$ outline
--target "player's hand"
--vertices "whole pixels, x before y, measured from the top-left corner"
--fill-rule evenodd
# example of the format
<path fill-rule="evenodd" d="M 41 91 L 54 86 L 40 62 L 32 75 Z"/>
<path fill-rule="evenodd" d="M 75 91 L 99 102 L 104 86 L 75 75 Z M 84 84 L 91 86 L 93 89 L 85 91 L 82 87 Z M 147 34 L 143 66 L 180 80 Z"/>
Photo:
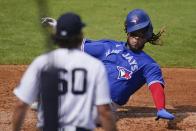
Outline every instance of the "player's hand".
<path fill-rule="evenodd" d="M 57 21 L 54 19 L 50 17 L 43 17 L 41 20 L 42 25 L 47 26 L 49 26 L 55 28 L 57 24 Z"/>
<path fill-rule="evenodd" d="M 164 109 L 160 109 L 157 113 L 157 118 L 154 120 L 159 120 L 160 118 L 165 119 L 172 120 L 176 117 L 175 116 Z"/>

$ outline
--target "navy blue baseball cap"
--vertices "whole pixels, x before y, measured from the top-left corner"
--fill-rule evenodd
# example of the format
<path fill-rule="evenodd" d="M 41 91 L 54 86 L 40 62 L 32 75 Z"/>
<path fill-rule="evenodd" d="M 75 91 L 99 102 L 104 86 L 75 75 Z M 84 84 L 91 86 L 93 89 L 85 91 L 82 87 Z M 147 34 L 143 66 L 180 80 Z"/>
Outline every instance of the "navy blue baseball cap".
<path fill-rule="evenodd" d="M 74 13 L 70 12 L 69 12 L 67 13 L 66 13 L 60 16 L 57 21 L 56 34 L 57 37 L 65 38 L 69 38 L 68 37 L 76 35 L 80 33 L 82 29 L 85 25 L 81 20 L 80 16 Z"/>

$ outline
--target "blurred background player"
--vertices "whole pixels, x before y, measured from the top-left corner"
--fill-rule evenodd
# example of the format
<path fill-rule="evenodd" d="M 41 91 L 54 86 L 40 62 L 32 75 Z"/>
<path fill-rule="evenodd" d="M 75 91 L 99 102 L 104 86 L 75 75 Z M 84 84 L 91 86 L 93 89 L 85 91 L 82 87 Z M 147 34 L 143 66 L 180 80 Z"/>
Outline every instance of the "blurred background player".
<path fill-rule="evenodd" d="M 48 58 L 53 59 L 52 64 L 58 69 L 59 79 L 59 83 L 58 90 L 63 88 L 64 92 L 59 95 L 59 130 L 64 131 L 91 131 L 95 128 L 95 124 L 93 120 L 93 108 L 96 106 L 102 126 L 107 131 L 115 131 L 116 129 L 114 120 L 111 111 L 109 104 L 110 102 L 109 88 L 108 85 L 107 76 L 104 65 L 99 61 L 91 56 L 85 53 L 80 51 L 79 47 L 80 48 L 83 38 L 82 28 L 84 27 L 84 23 L 83 23 L 78 15 L 73 13 L 66 13 L 57 20 L 57 25 L 56 32 L 53 37 L 54 40 L 59 47 L 51 52 L 44 54 L 36 58 L 28 68 L 21 80 L 20 85 L 14 89 L 14 93 L 18 99 L 13 115 L 13 131 L 19 131 L 21 127 L 24 117 L 29 105 L 31 105 L 35 100 L 39 99 L 40 101 L 38 109 L 38 124 L 37 122 L 38 129 L 42 130 L 44 125 L 43 120 L 43 110 L 42 106 L 41 98 L 39 98 L 40 91 L 39 84 L 41 83 L 40 78 L 40 73 L 43 69 L 47 69 L 49 65 Z M 60 82 L 64 82 L 63 84 Z"/>
<path fill-rule="evenodd" d="M 160 118 L 166 119 L 173 120 L 175 117 L 165 109 L 164 79 L 163 78 L 161 69 L 159 65 L 147 54 L 143 50 L 145 44 L 149 42 L 154 45 L 159 44 L 160 37 L 162 33 L 162 30 L 157 34 L 153 34 L 153 26 L 149 16 L 144 10 L 140 9 L 134 9 L 128 13 L 127 17 L 126 17 L 124 26 L 125 28 L 125 32 L 127 35 L 127 41 L 125 42 L 110 40 L 107 39 L 94 41 L 93 40 L 85 39 L 83 40 L 83 44 L 81 48 L 83 51 L 101 60 L 104 64 L 106 68 L 108 76 L 110 88 L 111 96 L 113 103 L 116 107 L 126 104 L 130 97 L 132 95 L 146 83 L 150 90 L 157 110 L 157 120 Z M 56 20 L 48 17 L 44 18 L 42 23 L 51 26 L 52 26 L 55 31 Z"/>

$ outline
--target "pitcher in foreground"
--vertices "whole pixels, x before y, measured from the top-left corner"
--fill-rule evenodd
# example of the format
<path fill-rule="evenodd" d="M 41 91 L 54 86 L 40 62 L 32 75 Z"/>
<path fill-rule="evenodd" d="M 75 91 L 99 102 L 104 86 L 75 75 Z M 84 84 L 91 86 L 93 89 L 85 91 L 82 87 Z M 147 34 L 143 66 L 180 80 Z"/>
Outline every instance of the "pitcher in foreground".
<path fill-rule="evenodd" d="M 110 102 L 109 88 L 108 85 L 107 76 L 104 65 L 100 61 L 89 55 L 79 50 L 83 39 L 82 27 L 83 29 L 84 25 L 79 16 L 73 13 L 66 13 L 57 20 L 57 25 L 56 32 L 53 38 L 59 47 L 59 48 L 52 51 L 44 54 L 36 58 L 28 68 L 23 77 L 18 87 L 14 89 L 14 93 L 18 99 L 16 105 L 15 110 L 13 114 L 13 131 L 19 131 L 20 129 L 29 105 L 31 105 L 34 101 L 39 100 L 38 113 L 38 121 L 37 126 L 40 131 L 55 131 L 47 127 L 57 123 L 59 125 L 57 130 L 66 131 L 91 131 L 95 128 L 95 124 L 93 119 L 93 110 L 96 106 L 99 116 L 99 118 L 103 127 L 106 131 L 116 131 L 116 127 L 109 104 Z M 55 105 L 58 105 L 58 122 L 50 123 L 46 123 L 49 121 L 47 116 L 51 115 L 53 113 L 57 113 L 51 111 Z M 50 101 L 56 93 L 55 86 L 57 89 L 57 97 L 58 103 L 51 104 Z M 41 72 L 45 71 L 50 70 L 51 65 L 56 68 L 50 72 L 46 72 L 44 79 Z M 56 74 L 57 79 L 52 78 L 52 74 Z M 49 92 L 49 89 L 53 89 L 55 92 Z M 45 105 L 52 108 L 45 109 Z M 49 111 L 49 114 L 45 113 Z M 55 117 L 51 118 L 55 120 Z M 50 99 L 43 99 L 48 98 Z"/>

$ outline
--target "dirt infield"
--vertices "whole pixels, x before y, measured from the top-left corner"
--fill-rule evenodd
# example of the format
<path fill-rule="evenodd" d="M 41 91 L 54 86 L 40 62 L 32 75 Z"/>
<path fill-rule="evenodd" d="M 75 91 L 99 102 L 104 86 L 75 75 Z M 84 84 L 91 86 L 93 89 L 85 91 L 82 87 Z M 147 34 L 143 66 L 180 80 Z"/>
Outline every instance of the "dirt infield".
<path fill-rule="evenodd" d="M 169 130 L 173 131 L 176 130 L 183 131 L 181 130 L 190 131 L 196 131 L 196 69 L 163 68 L 163 73 L 166 83 L 166 87 L 165 89 L 167 101 L 166 100 L 167 109 L 176 115 L 176 119 L 172 121 L 163 120 L 155 121 L 155 115 L 156 111 L 154 107 L 150 93 L 145 86 L 134 95 L 125 106 L 119 109 L 117 113 L 117 126 L 120 131 L 165 131 Z M 0 131 L 11 131 L 11 124 L 12 114 L 14 106 L 16 99 L 12 92 L 15 86 L 18 84 L 21 77 L 27 67 L 26 65 L 0 65 Z M 27 114 L 28 114 L 25 122 L 23 130 L 26 131 L 35 131 L 36 119 L 36 112 L 29 110 Z M 96 129 L 99 131 L 102 129 Z"/>

